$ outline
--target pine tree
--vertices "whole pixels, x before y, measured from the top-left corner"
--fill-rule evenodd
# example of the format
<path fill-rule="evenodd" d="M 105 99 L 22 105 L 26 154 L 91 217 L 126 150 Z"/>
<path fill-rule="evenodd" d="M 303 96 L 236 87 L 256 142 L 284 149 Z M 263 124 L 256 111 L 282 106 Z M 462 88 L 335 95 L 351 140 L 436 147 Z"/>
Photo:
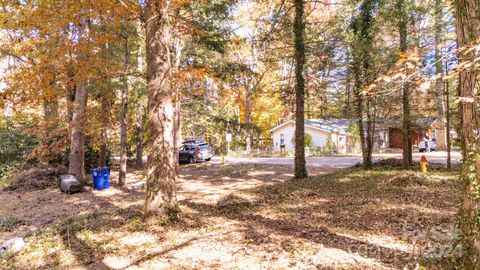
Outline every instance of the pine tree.
<path fill-rule="evenodd" d="M 169 0 L 148 0 L 145 4 L 146 40 L 148 109 L 147 140 L 148 161 L 147 166 L 147 194 L 145 208 L 147 215 L 156 216 L 162 218 L 168 218 L 171 210 L 176 204 L 176 191 L 177 165 L 175 138 L 175 112 L 176 108 L 171 87 L 169 72 L 171 65 L 170 47 L 171 43 L 171 33 L 168 6 Z"/>
<path fill-rule="evenodd" d="M 410 96 L 411 88 L 410 84 L 408 80 L 401 83 L 402 97 L 403 121 L 403 161 L 405 168 L 409 168 L 413 162 L 413 148 L 411 136 L 411 129 Z M 400 40 L 400 52 L 403 58 L 407 56 L 408 42 L 408 36 L 407 32 L 408 26 L 408 19 L 405 0 L 397 0 L 396 5 L 397 22 Z"/>
<path fill-rule="evenodd" d="M 295 141 L 295 172 L 294 174 L 295 178 L 303 178 L 307 177 L 305 154 L 305 121 L 304 123 L 305 114 L 304 110 L 305 104 L 305 81 L 303 73 L 305 64 L 305 51 L 304 36 L 305 32 L 304 9 L 304 0 L 295 0 L 295 20 L 294 24 L 295 46 L 295 59 L 296 65 L 295 74 L 296 84 L 295 88 L 296 96 L 296 113 L 295 111 L 296 118 Z"/>
<path fill-rule="evenodd" d="M 375 78 L 375 73 L 372 53 L 374 40 L 373 26 L 374 22 L 374 14 L 377 8 L 377 0 L 363 0 L 360 6 L 360 15 L 353 21 L 351 26 L 354 34 L 354 41 L 351 48 L 353 56 L 352 63 L 352 70 L 354 78 L 354 93 L 356 101 L 356 112 L 358 120 L 358 124 L 360 135 L 360 142 L 362 149 L 363 164 L 365 169 L 371 169 L 373 165 L 372 157 L 374 142 L 375 121 L 374 104 L 372 95 L 364 92 L 365 88 L 374 82 Z"/>
<path fill-rule="evenodd" d="M 477 269 L 480 264 L 480 174 L 479 158 L 480 152 L 478 137 L 479 124 L 478 111 L 478 96 L 479 90 L 478 81 L 478 71 L 468 66 L 474 63 L 480 56 L 478 50 L 474 49 L 480 39 L 480 0 L 457 0 L 455 4 L 456 11 L 457 42 L 460 49 L 460 65 L 467 65 L 460 71 L 459 78 L 459 97 L 461 112 L 461 131 L 463 162 L 461 176 L 462 184 L 463 188 L 462 193 L 462 202 L 460 212 L 460 228 L 463 233 L 462 245 L 464 249 L 464 269 Z"/>

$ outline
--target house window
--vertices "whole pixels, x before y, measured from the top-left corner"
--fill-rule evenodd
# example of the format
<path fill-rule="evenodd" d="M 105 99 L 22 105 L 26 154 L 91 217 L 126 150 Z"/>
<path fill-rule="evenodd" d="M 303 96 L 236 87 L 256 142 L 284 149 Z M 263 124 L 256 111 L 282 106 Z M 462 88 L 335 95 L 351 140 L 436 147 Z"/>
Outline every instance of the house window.
<path fill-rule="evenodd" d="M 285 134 L 280 134 L 280 145 L 285 145 Z"/>

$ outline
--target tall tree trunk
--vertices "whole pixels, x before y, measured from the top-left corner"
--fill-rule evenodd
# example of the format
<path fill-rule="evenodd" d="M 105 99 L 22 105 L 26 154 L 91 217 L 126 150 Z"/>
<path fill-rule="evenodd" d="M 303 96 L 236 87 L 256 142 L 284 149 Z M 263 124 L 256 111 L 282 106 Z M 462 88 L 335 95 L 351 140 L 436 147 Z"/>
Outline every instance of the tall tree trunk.
<path fill-rule="evenodd" d="M 128 101 L 128 83 L 123 85 L 121 92 L 121 99 L 120 122 L 120 164 L 119 179 L 118 183 L 120 187 L 125 185 L 127 170 L 127 123 Z"/>
<path fill-rule="evenodd" d="M 403 120 L 403 163 L 405 168 L 410 168 L 413 162 L 411 131 L 410 94 L 410 83 L 407 81 L 403 82 L 401 87 L 402 91 L 402 98 Z M 398 28 L 400 39 L 400 51 L 403 55 L 400 57 L 406 57 L 408 45 L 407 40 L 408 39 L 407 32 L 407 26 L 408 20 L 407 13 L 404 0 L 397 0 L 396 5 L 397 5 L 398 23 Z M 405 71 L 407 72 L 408 68 L 406 66 Z"/>
<path fill-rule="evenodd" d="M 128 100 L 129 84 L 128 80 L 128 76 L 123 77 L 123 86 L 121 89 L 121 99 L 120 122 L 120 160 L 119 183 L 118 181 L 119 186 L 124 186 L 126 181 L 127 167 L 127 126 Z M 128 36 L 125 39 L 125 53 L 124 66 L 125 72 L 128 72 L 129 55 L 128 42 Z"/>
<path fill-rule="evenodd" d="M 353 30 L 356 39 L 351 48 L 353 57 L 352 70 L 354 78 L 354 92 L 356 100 L 356 110 L 361 144 L 364 169 L 369 170 L 373 167 L 372 157 L 374 144 L 375 122 L 376 120 L 375 115 L 373 95 L 362 93 L 364 87 L 373 83 L 375 78 L 372 63 L 372 58 L 371 53 L 373 41 L 372 29 L 372 25 L 374 21 L 373 14 L 376 8 L 377 0 L 364 0 L 361 4 L 359 17 L 355 19 L 351 26 Z"/>
<path fill-rule="evenodd" d="M 136 128 L 136 133 L 135 137 L 136 141 L 136 169 L 138 170 L 142 170 L 143 168 L 143 113 L 142 111 L 138 117 Z"/>
<path fill-rule="evenodd" d="M 435 88 L 437 112 L 439 116 L 444 117 L 445 115 L 444 101 L 443 97 L 444 93 L 444 83 L 442 82 L 443 72 L 442 51 L 442 47 L 443 15 L 443 0 L 435 0 L 435 11 L 434 9 L 435 17 L 435 32 L 435 68 L 437 77 L 435 84 Z"/>
<path fill-rule="evenodd" d="M 67 99 L 67 121 L 70 122 L 72 121 L 73 117 L 75 104 L 76 84 L 72 84 L 67 87 L 67 91 L 66 95 Z M 71 79 L 73 82 L 73 76 L 75 75 L 72 75 Z"/>
<path fill-rule="evenodd" d="M 370 169 L 371 160 L 367 150 L 367 139 L 364 132 L 365 128 L 364 121 L 364 99 L 361 93 L 362 89 L 362 84 L 360 74 L 361 74 L 360 67 L 361 64 L 358 61 L 358 57 L 353 64 L 353 70 L 355 83 L 354 88 L 356 102 L 355 106 L 356 110 L 356 115 L 358 120 L 358 124 L 357 122 L 359 132 L 362 155 L 364 167 L 366 169 Z"/>
<path fill-rule="evenodd" d="M 366 103 L 367 119 L 366 139 L 365 137 L 366 145 L 365 162 L 364 166 L 366 170 L 372 169 L 373 165 L 373 158 L 374 138 L 375 121 L 374 116 L 372 110 L 374 109 L 373 106 L 372 97 L 367 96 L 367 100 Z"/>
<path fill-rule="evenodd" d="M 148 154 L 147 189 L 145 208 L 147 215 L 163 218 L 168 218 L 171 210 L 176 204 L 176 184 L 177 175 L 176 171 L 177 165 L 175 138 L 175 104 L 169 76 L 169 71 L 171 66 L 170 45 L 170 29 L 167 0 L 147 0 L 145 6 L 146 36 L 147 72 L 148 104 L 148 121 L 147 132 L 148 136 L 147 143 Z"/>
<path fill-rule="evenodd" d="M 106 167 L 108 163 L 107 162 L 108 140 L 109 115 L 110 114 L 103 114 L 100 116 L 100 120 L 102 124 L 101 132 L 100 137 L 101 135 L 101 142 L 99 148 L 99 153 L 98 166 L 99 168 Z M 109 96 L 101 96 L 100 98 L 100 102 L 103 110 L 108 111 L 110 110 Z"/>
<path fill-rule="evenodd" d="M 99 147 L 99 155 L 98 166 L 99 168 L 106 167 L 108 163 L 107 161 L 108 141 L 108 129 L 110 124 L 109 120 L 109 114 L 103 114 L 100 116 L 100 120 L 102 124 L 101 133 L 101 143 Z M 111 97 L 107 95 L 103 95 L 100 97 L 100 101 L 102 109 L 106 111 L 110 111 L 111 107 L 110 98 Z M 111 89 L 105 89 L 104 90 L 108 91 Z M 105 80 L 107 80 L 106 77 Z"/>
<path fill-rule="evenodd" d="M 73 110 L 73 114 L 71 124 L 70 147 L 69 163 L 68 172 L 70 174 L 75 175 L 80 182 L 85 185 L 86 183 L 86 178 L 84 162 L 85 156 L 84 148 L 85 142 L 85 119 L 87 99 L 87 84 L 85 82 L 77 84 L 76 88 L 75 101 L 75 106 Z"/>
<path fill-rule="evenodd" d="M 175 93 L 175 99 L 176 101 L 174 105 L 175 105 L 174 120 L 174 147 L 175 145 L 174 152 L 174 161 L 175 167 L 176 179 L 178 179 L 180 166 L 179 168 L 179 159 L 180 149 L 182 141 L 181 142 L 182 137 L 181 130 L 181 104 L 179 98 L 179 93 Z"/>
<path fill-rule="evenodd" d="M 362 3 L 361 12 L 361 17 L 362 19 L 361 24 L 362 46 L 362 61 L 363 87 L 370 85 L 375 81 L 374 74 L 374 67 L 371 52 L 373 41 L 373 37 L 371 29 L 374 21 L 373 14 L 375 12 L 376 2 L 375 0 L 366 0 Z M 370 93 L 363 95 L 365 101 L 366 127 L 365 133 L 366 133 L 365 143 L 366 143 L 364 168 L 368 170 L 373 167 L 373 162 L 372 158 L 374 145 L 375 131 L 375 112 L 374 95 Z"/>
<path fill-rule="evenodd" d="M 84 151 L 85 139 L 85 119 L 87 100 L 87 84 L 86 80 L 81 82 L 77 82 L 75 92 L 75 101 L 71 124 L 70 145 L 70 149 L 68 173 L 75 175 L 80 182 L 85 185 L 86 181 L 84 161 L 85 155 Z M 85 16 L 81 16 L 79 23 L 79 40 L 81 41 L 87 38 L 89 34 L 88 20 Z M 86 57 L 82 52 L 78 58 L 81 65 L 85 64 Z"/>
<path fill-rule="evenodd" d="M 75 76 L 74 65 L 70 62 L 67 67 L 66 73 L 67 73 L 68 82 L 66 86 L 66 96 L 67 122 L 69 123 L 72 121 L 73 117 L 74 106 L 76 89 Z"/>
<path fill-rule="evenodd" d="M 304 13 L 304 0 L 295 0 L 295 21 L 294 25 L 295 43 L 295 53 L 296 67 L 295 71 L 296 85 L 296 118 L 295 141 L 295 171 L 294 176 L 298 179 L 307 177 L 305 154 L 305 130 L 304 113 L 305 102 L 304 98 L 305 92 L 305 82 L 303 73 L 305 62 L 305 53 L 304 34 L 305 30 Z"/>
<path fill-rule="evenodd" d="M 246 150 L 249 154 L 252 150 L 252 132 L 251 128 L 252 122 L 252 105 L 253 93 L 252 95 L 253 90 L 253 86 L 249 85 L 247 90 L 245 104 L 245 108 L 246 138 Z"/>
<path fill-rule="evenodd" d="M 108 141 L 107 132 L 107 128 L 104 126 L 108 124 L 104 122 L 102 125 L 103 125 L 101 133 L 101 140 L 102 140 L 101 144 L 99 148 L 99 155 L 98 166 L 99 168 L 104 167 L 107 165 L 107 145 Z"/>
<path fill-rule="evenodd" d="M 446 101 L 445 105 L 446 111 L 446 136 L 447 156 L 447 166 L 448 170 L 451 170 L 451 138 L 450 134 L 451 130 L 450 124 L 451 126 L 450 103 L 449 83 L 448 79 L 445 83 L 445 93 Z"/>
<path fill-rule="evenodd" d="M 435 94 L 437 110 L 437 113 L 442 122 L 445 135 L 442 139 L 442 141 L 437 143 L 438 150 L 445 150 L 445 147 L 447 147 L 446 122 L 446 108 L 444 96 L 444 89 L 445 85 L 443 81 L 443 70 L 442 51 L 443 39 L 442 35 L 443 27 L 443 0 L 435 0 L 435 8 L 434 12 L 435 16 L 435 62 L 435 68 L 437 77 L 435 83 Z"/>
<path fill-rule="evenodd" d="M 353 48 L 353 61 L 351 67 L 352 71 L 354 83 L 353 88 L 353 92 L 355 100 L 354 104 L 355 108 L 355 115 L 357 118 L 357 124 L 359 132 L 361 150 L 362 154 L 362 158 L 365 170 L 370 168 L 368 166 L 369 162 L 369 157 L 367 153 L 367 149 L 365 132 L 364 113 L 364 98 L 362 94 L 362 75 L 361 77 L 362 58 L 361 53 L 357 51 L 358 48 Z M 359 40 L 354 44 L 352 44 L 352 48 L 359 44 Z"/>
<path fill-rule="evenodd" d="M 463 186 L 459 225 L 463 233 L 462 245 L 464 249 L 464 269 L 477 269 L 480 264 L 480 198 L 478 194 L 480 193 L 480 160 L 479 156 L 480 136 L 478 136 L 479 120 L 477 116 L 479 87 L 477 82 L 478 76 L 478 71 L 471 68 L 465 68 L 459 72 L 459 85 L 458 85 L 461 114 L 461 133 L 463 162 L 461 176 Z M 456 10 L 457 42 L 462 51 L 459 54 L 460 63 L 471 63 L 480 56 L 480 53 L 476 50 L 464 50 L 477 45 L 480 38 L 480 0 L 458 0 L 455 2 Z"/>
<path fill-rule="evenodd" d="M 181 111 L 180 88 L 176 87 L 178 88 L 174 88 L 174 104 L 175 108 L 174 115 L 174 141 L 175 151 L 174 155 L 175 161 L 175 168 L 176 178 L 178 178 L 179 172 L 179 157 L 180 149 L 182 141 L 181 126 Z M 181 55 L 183 48 L 182 40 L 177 31 L 174 32 L 175 38 L 175 44 L 174 48 L 175 52 L 175 70 L 179 71 L 181 64 Z M 171 87 L 175 87 L 172 84 Z"/>
<path fill-rule="evenodd" d="M 139 108 L 139 112 L 137 120 L 136 131 L 136 170 L 143 170 L 144 166 L 143 160 L 144 136 L 144 128 L 143 124 L 144 120 L 144 106 L 142 102 Z M 137 52 L 137 69 L 139 72 L 143 72 L 145 67 L 144 52 L 145 48 L 139 44 Z M 142 30 L 142 26 L 140 21 L 137 21 L 136 27 L 137 34 L 141 36 Z"/>
<path fill-rule="evenodd" d="M 106 167 L 107 163 L 107 153 L 108 141 L 107 128 L 109 124 L 109 119 L 108 114 L 102 114 L 100 117 L 102 123 L 101 134 L 100 133 L 101 139 L 101 143 L 99 147 L 99 153 L 98 166 L 99 168 Z M 103 110 L 109 111 L 109 97 L 105 95 L 100 95 L 100 102 Z M 108 52 L 108 41 L 102 46 L 102 50 L 101 52 L 103 61 L 107 62 Z M 100 15 L 100 21 L 101 30 L 102 34 L 106 34 L 107 29 L 104 21 L 105 19 L 102 13 Z M 105 83 L 109 79 L 105 77 L 103 79 Z M 107 89 L 102 89 L 105 90 Z"/>

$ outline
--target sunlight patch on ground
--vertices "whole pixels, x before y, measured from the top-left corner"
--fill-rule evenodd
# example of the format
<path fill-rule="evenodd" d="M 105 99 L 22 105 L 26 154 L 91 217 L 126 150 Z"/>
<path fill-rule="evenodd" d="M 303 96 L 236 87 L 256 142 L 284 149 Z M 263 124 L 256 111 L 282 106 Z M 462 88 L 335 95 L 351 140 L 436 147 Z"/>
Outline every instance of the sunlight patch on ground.
<path fill-rule="evenodd" d="M 252 177 L 263 175 L 261 176 L 268 175 L 274 175 L 277 173 L 274 171 L 262 171 L 258 170 L 260 171 L 252 171 L 246 174 L 249 176 L 253 176 Z"/>
<path fill-rule="evenodd" d="M 108 267 L 114 269 L 122 269 L 127 267 L 131 264 L 131 260 L 122 256 L 107 256 L 101 261 Z"/>
<path fill-rule="evenodd" d="M 349 268 L 350 267 L 355 266 L 360 268 L 379 269 L 393 269 L 386 266 L 374 259 L 364 257 L 357 253 L 353 253 L 345 251 L 341 249 L 321 247 L 316 254 L 312 256 L 313 263 L 316 265 L 320 265 L 324 266 L 333 267 L 341 269 L 345 267 Z"/>
<path fill-rule="evenodd" d="M 359 234 L 355 232 L 346 232 L 345 230 L 339 231 L 337 230 L 336 234 L 345 237 L 356 240 L 365 242 L 373 246 L 381 247 L 401 251 L 406 253 L 410 253 L 413 249 L 413 245 L 410 244 L 404 241 L 388 235 L 369 234 L 365 233 Z"/>
<path fill-rule="evenodd" d="M 354 180 L 352 180 L 352 179 L 348 177 L 343 177 L 345 178 L 341 178 L 337 181 L 340 183 L 348 183 Z"/>
<path fill-rule="evenodd" d="M 101 190 L 102 191 L 96 190 L 92 190 L 92 192 L 96 197 L 105 198 L 113 196 L 125 195 L 125 192 L 115 187 L 110 187 L 109 189 Z"/>
<path fill-rule="evenodd" d="M 134 232 L 134 233 L 129 234 L 119 239 L 122 244 L 130 246 L 140 246 L 146 244 L 151 244 L 156 242 L 157 241 L 157 237 L 147 233 L 138 232 Z"/>

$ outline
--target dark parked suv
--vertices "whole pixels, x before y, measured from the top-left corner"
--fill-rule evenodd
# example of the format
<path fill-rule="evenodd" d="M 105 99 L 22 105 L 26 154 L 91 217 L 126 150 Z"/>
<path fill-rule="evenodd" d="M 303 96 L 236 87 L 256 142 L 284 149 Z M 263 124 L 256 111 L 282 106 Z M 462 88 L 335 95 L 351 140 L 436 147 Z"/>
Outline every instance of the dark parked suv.
<path fill-rule="evenodd" d="M 195 163 L 201 161 L 210 161 L 214 155 L 211 148 L 207 143 L 199 141 L 186 141 L 181 145 L 179 153 L 179 161 L 182 163 L 186 162 L 191 163 Z"/>

